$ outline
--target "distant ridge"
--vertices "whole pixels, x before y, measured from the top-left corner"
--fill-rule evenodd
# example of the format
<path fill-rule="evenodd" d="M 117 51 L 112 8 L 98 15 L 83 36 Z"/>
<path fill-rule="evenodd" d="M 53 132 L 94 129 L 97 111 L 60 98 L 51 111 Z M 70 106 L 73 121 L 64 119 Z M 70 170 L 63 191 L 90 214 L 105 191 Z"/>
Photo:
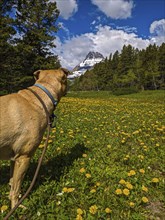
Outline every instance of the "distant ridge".
<path fill-rule="evenodd" d="M 82 75 L 88 70 L 92 69 L 94 66 L 96 64 L 100 62 L 104 59 L 104 57 L 101 53 L 92 51 L 90 51 L 82 62 L 73 69 L 73 74 L 68 77 L 68 79 L 72 79 L 71 80 L 75 78 L 80 77 Z"/>

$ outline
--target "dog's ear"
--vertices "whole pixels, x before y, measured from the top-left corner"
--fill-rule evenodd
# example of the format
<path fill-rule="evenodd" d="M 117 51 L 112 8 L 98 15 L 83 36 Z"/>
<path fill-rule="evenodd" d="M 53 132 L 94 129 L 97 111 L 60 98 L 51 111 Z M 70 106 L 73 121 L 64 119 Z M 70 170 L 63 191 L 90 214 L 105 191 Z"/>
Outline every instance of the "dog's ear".
<path fill-rule="evenodd" d="M 33 75 L 36 81 L 37 80 L 39 79 L 39 77 L 41 70 L 38 70 L 34 72 Z"/>
<path fill-rule="evenodd" d="M 70 73 L 70 71 L 65 68 L 60 68 L 66 75 L 67 77 Z"/>

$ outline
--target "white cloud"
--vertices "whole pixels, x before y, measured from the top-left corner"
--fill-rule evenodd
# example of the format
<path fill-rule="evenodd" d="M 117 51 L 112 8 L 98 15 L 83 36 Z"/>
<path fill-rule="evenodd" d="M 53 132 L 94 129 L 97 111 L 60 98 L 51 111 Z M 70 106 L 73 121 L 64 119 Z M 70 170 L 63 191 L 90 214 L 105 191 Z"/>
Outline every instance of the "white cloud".
<path fill-rule="evenodd" d="M 99 9 L 108 17 L 110 17 L 114 19 L 125 19 L 129 17 L 131 17 L 132 10 L 134 6 L 133 1 L 133 0 L 101 0 L 91 0 L 94 5 L 98 6 Z"/>
<path fill-rule="evenodd" d="M 151 43 L 157 43 L 159 45 L 163 43 L 164 41 L 165 43 L 165 19 L 162 19 L 158 21 L 154 21 L 150 26 L 150 33 L 152 34 L 151 37 Z"/>
<path fill-rule="evenodd" d="M 57 5 L 57 7 L 60 11 L 60 16 L 67 20 L 69 18 L 75 13 L 77 12 L 78 8 L 78 6 L 76 0 L 56 0 L 56 1 Z M 51 0 L 51 1 L 55 1 L 55 0 Z"/>
<path fill-rule="evenodd" d="M 95 33 L 86 33 L 81 35 L 75 36 L 68 40 L 67 40 L 63 43 L 62 44 L 59 38 L 58 38 L 56 42 L 57 47 L 54 52 L 59 55 L 59 57 L 61 61 L 62 66 L 71 69 L 75 67 L 77 65 L 83 60 L 89 51 L 97 51 L 101 53 L 105 56 L 109 56 L 111 52 L 112 53 L 113 53 L 117 50 L 121 50 L 124 44 L 126 45 L 130 44 L 134 47 L 140 49 L 145 48 L 150 44 L 150 40 L 146 39 L 143 39 L 139 37 L 134 33 L 128 33 L 123 30 L 119 30 L 113 29 L 109 26 L 101 26 L 101 25 L 97 27 L 97 32 Z"/>

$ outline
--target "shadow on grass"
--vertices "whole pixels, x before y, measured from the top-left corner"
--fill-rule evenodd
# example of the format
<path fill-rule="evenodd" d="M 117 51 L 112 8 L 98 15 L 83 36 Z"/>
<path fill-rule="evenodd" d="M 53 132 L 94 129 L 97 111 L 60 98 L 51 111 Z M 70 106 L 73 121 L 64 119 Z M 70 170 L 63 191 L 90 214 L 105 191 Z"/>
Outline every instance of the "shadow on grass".
<path fill-rule="evenodd" d="M 34 187 L 35 188 L 39 185 L 43 183 L 45 180 L 49 179 L 50 181 L 53 180 L 59 181 L 61 176 L 65 173 L 63 172 L 68 172 L 69 168 L 72 166 L 73 162 L 79 158 L 81 158 L 83 153 L 88 150 L 84 145 L 84 143 L 77 143 L 72 149 L 71 147 L 70 153 L 67 154 L 63 153 L 55 157 L 53 157 L 49 160 L 41 165 L 40 171 L 35 184 Z M 8 184 L 10 177 L 10 167 L 9 165 L 7 166 L 2 166 L 0 169 L 0 185 L 3 185 Z M 24 183 L 27 181 L 29 185 L 33 177 L 38 162 L 31 162 L 26 176 L 23 182 Z M 28 187 L 27 185 L 25 188 Z"/>
<path fill-rule="evenodd" d="M 83 143 L 77 143 L 72 149 L 71 147 L 70 153 L 66 154 L 67 153 L 60 153 L 62 154 L 55 156 L 57 157 L 53 157 L 42 165 L 35 185 L 35 188 L 39 185 L 43 183 L 45 180 L 49 179 L 49 181 L 56 180 L 56 181 L 60 181 L 60 179 L 63 174 L 68 172 L 70 168 L 73 164 L 75 160 L 82 157 L 82 154 L 86 152 L 89 149 L 85 147 Z M 34 170 L 36 169 L 37 163 L 33 163 L 31 167 L 30 168 L 28 173 L 31 174 L 30 176 L 34 175 Z"/>

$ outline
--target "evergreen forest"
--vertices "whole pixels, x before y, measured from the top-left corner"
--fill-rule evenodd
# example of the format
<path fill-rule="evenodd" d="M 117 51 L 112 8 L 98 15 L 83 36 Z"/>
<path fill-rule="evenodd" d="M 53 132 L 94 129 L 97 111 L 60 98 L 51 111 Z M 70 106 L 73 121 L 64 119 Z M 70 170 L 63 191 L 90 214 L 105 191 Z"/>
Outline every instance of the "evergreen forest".
<path fill-rule="evenodd" d="M 58 56 L 51 52 L 55 47 L 56 34 L 59 28 L 57 21 L 60 12 L 57 8 L 56 3 L 48 0 L 5 0 L 0 2 L 0 70 L 1 74 L 0 81 L 0 95 L 2 95 L 14 92 L 31 85 L 34 83 L 33 72 L 39 69 L 46 69 L 59 68 L 61 65 Z M 100 63 L 95 65 L 93 69 L 87 71 L 84 75 L 70 83 L 70 90 L 90 91 L 91 90 L 97 91 L 102 90 L 107 90 L 115 92 L 119 90 L 133 91 L 165 89 L 165 44 L 164 42 L 161 46 L 154 45 L 149 45 L 147 48 L 140 50 L 129 45 L 124 45 L 121 51 L 117 51 L 113 54 L 111 54 Z"/>
<path fill-rule="evenodd" d="M 1 95 L 10 93 L 15 92 L 30 85 L 34 83 L 32 73 L 39 69 L 47 69 L 56 68 L 60 67 L 60 63 L 58 57 L 52 53 L 50 49 L 55 48 L 55 35 L 58 30 L 57 19 L 59 15 L 59 12 L 56 6 L 56 3 L 53 3 L 48 0 L 4 0 L 0 2 L 0 27 L 1 25 L 0 34 L 0 70 L 1 74 L 0 81 Z"/>
<path fill-rule="evenodd" d="M 120 53 L 118 50 L 114 54 L 110 54 L 109 58 L 103 59 L 105 60 L 95 65 L 93 69 L 88 71 L 83 75 L 75 80 L 74 83 L 71 83 L 71 88 L 74 90 L 82 90 L 86 91 L 93 90 L 107 90 L 115 92 L 125 91 L 126 93 L 137 92 L 143 90 L 150 90 L 165 89 L 165 43 L 161 44 L 163 45 L 158 46 L 154 45 L 150 45 L 145 49 L 140 50 L 129 45 L 124 45 Z"/>

